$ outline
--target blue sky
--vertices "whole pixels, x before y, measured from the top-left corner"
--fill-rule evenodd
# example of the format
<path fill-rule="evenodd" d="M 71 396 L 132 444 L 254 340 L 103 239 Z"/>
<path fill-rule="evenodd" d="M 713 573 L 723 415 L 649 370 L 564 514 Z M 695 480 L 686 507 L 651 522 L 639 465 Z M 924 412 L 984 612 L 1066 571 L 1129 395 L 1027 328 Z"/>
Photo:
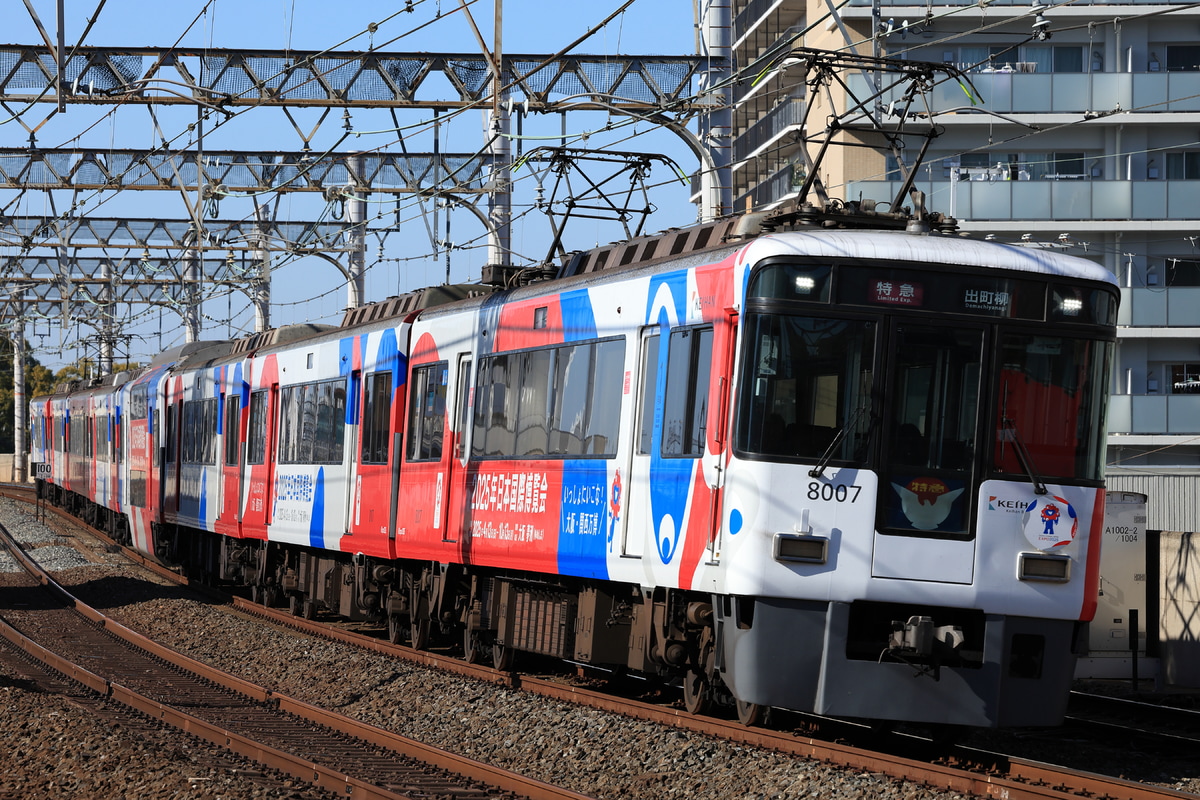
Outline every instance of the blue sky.
<path fill-rule="evenodd" d="M 458 0 L 420 0 L 408 14 L 400 0 L 332 3 L 309 0 L 181 0 L 152 4 L 136 0 L 107 0 L 84 44 L 94 45 L 279 50 L 360 50 L 385 44 L 388 51 L 478 53 L 478 45 Z M 74 141 L 85 147 L 150 148 L 165 138 L 193 141 L 187 129 L 197 116 L 191 108 L 133 107 L 111 114 L 112 106 L 73 106 L 43 122 L 53 105 L 39 104 L 21 114 L 25 125 L 37 127 L 37 145 L 51 149 Z M 372 301 L 445 279 L 445 254 L 434 263 L 427 227 L 412 202 L 374 194 L 368 212 L 402 220 L 393 232 L 368 239 L 366 301 Z M 690 0 L 640 0 L 572 52 L 576 54 L 694 54 L 695 48 L 694 10 Z M 503 5 L 503 50 L 510 54 L 550 54 L 566 46 L 621 6 L 620 0 L 586 3 L 510 0 Z M 277 262 L 274 273 L 272 325 L 306 321 L 337 323 L 347 302 L 343 281 L 334 269 L 315 258 Z M 221 126 L 206 121 L 206 150 L 299 151 L 302 141 L 280 109 L 257 109 Z M 566 116 L 566 129 L 572 134 L 591 132 L 586 147 L 668 154 L 689 174 L 697 165 L 678 138 L 644 123 L 606 133 L 607 114 L 575 112 Z M 81 213 L 102 217 L 187 218 L 186 206 L 177 192 L 125 192 L 81 199 Z M 121 311 L 131 360 L 145 361 L 161 349 L 183 341 L 175 312 L 136 307 Z M 513 249 L 528 259 L 540 259 L 547 251 L 550 227 L 545 215 L 529 212 L 537 180 L 529 172 L 515 175 L 514 216 L 526 212 L 513 227 Z M 486 259 L 482 225 L 464 210 L 451 215 L 451 281 L 476 281 Z M 646 230 L 690 224 L 697 215 L 681 182 L 664 169 L 650 177 L 655 212 Z M 41 321 L 28 330 L 43 363 L 55 367 L 89 353 L 76 341 L 95 332 L 83 324 L 64 329 L 55 321 Z M 254 318 L 243 296 L 237 293 L 205 302 L 204 339 L 251 333 Z M 387 112 L 371 111 L 353 114 L 354 137 L 342 149 L 394 148 L 395 134 Z M 475 152 L 483 142 L 483 114 L 470 111 L 438 131 L 443 152 Z M 30 191 L 18 199 L 15 192 L 0 192 L 0 201 L 13 216 L 44 216 L 71 206 L 82 198 Z M 308 221 L 336 213 L 316 194 L 291 193 L 276 205 L 278 218 Z M 305 133 L 316 127 L 311 146 L 318 152 L 338 141 L 343 121 L 337 111 L 318 126 L 320 111 L 302 108 L 292 115 Z M 4 40 L 11 44 L 39 44 L 42 39 L 22 2 L 6 0 Z M 610 223 L 584 222 L 566 230 L 567 249 L 583 249 L 621 237 L 620 227 Z M 73 45 L 96 10 L 97 0 L 66 0 L 66 42 Z M 490 46 L 495 10 L 491 0 L 478 0 L 469 6 L 476 24 Z M 558 135 L 562 122 L 557 114 L 527 118 L 525 135 Z M 0 147 L 25 147 L 30 133 L 17 122 L 0 123 Z M 252 213 L 252 201 L 229 197 L 221 202 L 219 217 L 241 219 Z M 54 0 L 34 0 L 34 7 L 53 38 L 57 25 Z M 429 129 L 418 127 L 410 130 L 407 147 L 414 152 L 433 148 Z M 401 125 L 416 125 L 429 119 L 430 111 L 401 111 Z M 17 254 L 13 248 L 0 245 L 0 257 Z"/>

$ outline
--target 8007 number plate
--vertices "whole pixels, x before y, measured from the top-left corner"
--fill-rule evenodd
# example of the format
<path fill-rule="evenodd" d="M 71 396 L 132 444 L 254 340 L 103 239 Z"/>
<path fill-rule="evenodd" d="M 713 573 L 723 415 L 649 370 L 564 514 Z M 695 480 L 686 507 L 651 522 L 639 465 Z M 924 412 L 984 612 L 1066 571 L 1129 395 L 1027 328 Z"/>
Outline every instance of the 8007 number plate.
<path fill-rule="evenodd" d="M 826 483 L 813 481 L 808 484 L 808 500 L 820 500 L 828 502 L 856 502 L 861 491 L 862 487 L 858 485 Z"/>

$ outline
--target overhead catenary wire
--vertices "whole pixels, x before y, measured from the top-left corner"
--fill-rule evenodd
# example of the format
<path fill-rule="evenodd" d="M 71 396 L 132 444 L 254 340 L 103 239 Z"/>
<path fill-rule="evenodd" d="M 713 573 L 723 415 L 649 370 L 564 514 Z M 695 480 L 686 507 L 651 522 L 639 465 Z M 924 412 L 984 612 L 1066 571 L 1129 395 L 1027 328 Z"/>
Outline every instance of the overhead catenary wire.
<path fill-rule="evenodd" d="M 642 134 L 636 130 L 636 127 L 633 132 L 630 136 L 620 140 L 621 141 L 627 141 L 631 139 L 635 139 Z M 583 136 L 589 134 L 581 134 L 581 138 Z M 388 145 L 382 145 L 379 147 L 385 147 Z M 410 205 L 405 207 L 412 207 Z M 358 135 L 356 132 L 356 137 Z M 594 133 L 590 135 L 595 135 Z M 632 124 L 634 123 L 629 123 Z"/>

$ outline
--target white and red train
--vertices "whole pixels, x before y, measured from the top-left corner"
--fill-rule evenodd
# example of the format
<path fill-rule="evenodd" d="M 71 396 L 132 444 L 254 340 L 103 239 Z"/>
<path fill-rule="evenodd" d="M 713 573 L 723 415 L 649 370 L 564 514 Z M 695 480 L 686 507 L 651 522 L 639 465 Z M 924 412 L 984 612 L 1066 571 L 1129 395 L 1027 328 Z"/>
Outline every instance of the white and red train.
<path fill-rule="evenodd" d="M 472 658 L 488 653 L 500 665 L 522 650 L 679 681 L 689 710 L 728 701 L 748 723 L 772 705 L 838 716 L 988 726 L 1057 724 L 1095 605 L 1104 496 L 1102 469 L 1118 296 L 1112 274 L 1085 259 L 951 235 L 788 226 L 763 234 L 749 217 L 643 239 L 576 256 L 557 278 L 503 291 L 481 286 L 430 289 L 348 312 L 341 327 L 292 326 L 236 341 L 192 344 L 164 353 L 144 368 L 32 401 L 33 462 L 49 465 L 39 491 L 150 555 L 309 615 L 322 608 L 352 618 L 387 619 L 390 637 L 421 647 L 449 636 Z"/>

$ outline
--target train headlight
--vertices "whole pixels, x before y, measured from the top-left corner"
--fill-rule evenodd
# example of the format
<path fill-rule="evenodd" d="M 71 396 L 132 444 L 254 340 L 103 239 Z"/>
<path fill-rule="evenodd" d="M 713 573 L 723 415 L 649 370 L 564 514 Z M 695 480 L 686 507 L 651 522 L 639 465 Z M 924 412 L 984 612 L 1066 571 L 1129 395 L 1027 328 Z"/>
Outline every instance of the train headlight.
<path fill-rule="evenodd" d="M 1019 554 L 1019 568 L 1018 575 L 1020 580 L 1029 581 L 1056 582 L 1069 582 L 1071 560 L 1069 556 L 1037 552 L 1039 553 L 1023 552 Z"/>
<path fill-rule="evenodd" d="M 774 538 L 773 555 L 777 561 L 820 564 L 826 563 L 828 552 L 828 538 L 801 534 L 783 533 L 775 533 Z"/>

